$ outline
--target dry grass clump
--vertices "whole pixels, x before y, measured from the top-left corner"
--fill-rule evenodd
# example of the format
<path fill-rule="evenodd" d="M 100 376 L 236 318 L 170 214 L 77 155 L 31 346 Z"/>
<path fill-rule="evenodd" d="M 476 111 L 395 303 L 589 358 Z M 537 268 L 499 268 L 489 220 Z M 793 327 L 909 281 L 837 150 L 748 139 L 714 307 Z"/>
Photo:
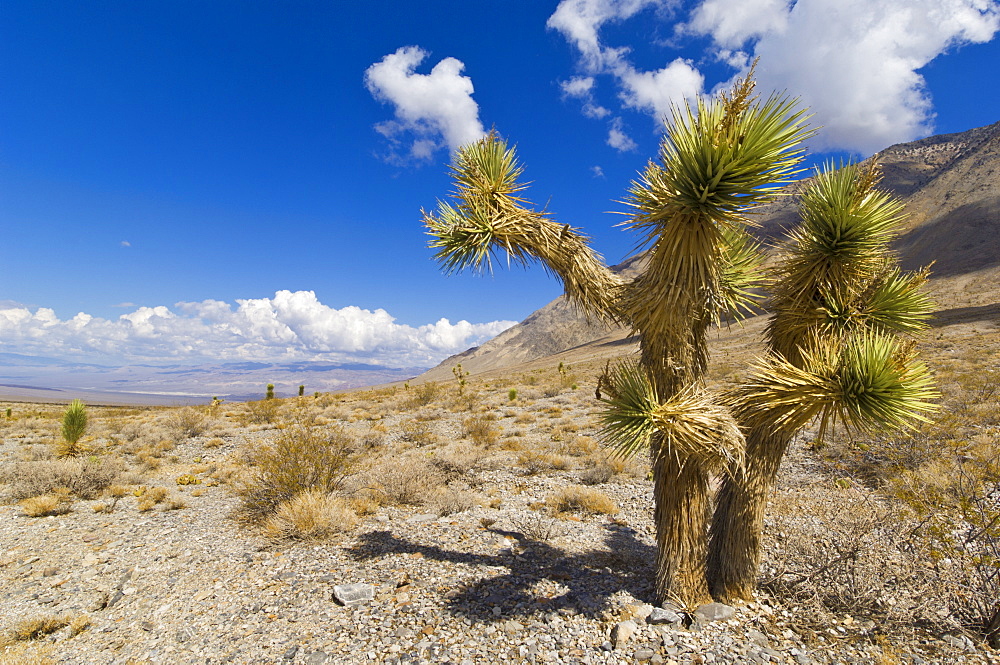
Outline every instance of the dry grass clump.
<path fill-rule="evenodd" d="M 41 517 L 65 514 L 71 511 L 72 499 L 68 490 L 62 487 L 63 491 L 55 491 L 49 494 L 32 497 L 21 500 L 18 504 L 25 516 L 32 517 Z"/>
<path fill-rule="evenodd" d="M 528 475 L 533 475 L 548 471 L 569 469 L 571 465 L 569 459 L 563 456 L 550 453 L 528 450 L 520 453 L 517 459 L 517 463 L 524 473 Z"/>
<path fill-rule="evenodd" d="M 74 495 L 83 499 L 93 499 L 117 480 L 122 470 L 121 464 L 115 460 L 104 458 L 45 460 L 16 462 L 5 469 L 0 479 L 8 485 L 7 494 L 13 502 L 50 493 L 59 488 L 66 488 Z"/>
<path fill-rule="evenodd" d="M 293 427 L 282 431 L 273 441 L 245 450 L 245 462 L 248 468 L 234 488 L 241 500 L 240 512 L 250 520 L 274 513 L 279 506 L 303 492 L 313 489 L 329 493 L 339 488 L 344 478 L 352 469 L 357 459 L 355 440 L 344 430 L 338 427 L 311 428 Z"/>
<path fill-rule="evenodd" d="M 281 503 L 272 515 L 268 517 L 264 524 L 264 533 L 267 537 L 277 540 L 291 539 L 309 541 L 324 540 L 336 534 L 349 532 L 357 524 L 357 516 L 348 501 L 317 488 L 313 488 L 302 492 L 290 499 Z"/>
<path fill-rule="evenodd" d="M 72 624 L 80 626 L 79 630 L 74 630 L 73 635 L 80 634 L 89 624 L 89 619 L 85 617 L 74 617 L 68 613 L 61 615 L 44 615 L 21 620 L 11 627 L 0 634 L 0 647 L 7 647 L 18 642 L 25 642 L 40 639 Z"/>
<path fill-rule="evenodd" d="M 463 437 L 471 440 L 474 444 L 487 448 L 494 446 L 498 441 L 501 430 L 495 421 L 495 417 L 491 414 L 484 414 L 470 417 L 463 420 L 463 429 L 462 433 Z"/>
<path fill-rule="evenodd" d="M 163 504 L 166 509 L 172 509 L 171 506 L 177 501 L 170 497 L 169 490 L 163 487 L 146 488 L 137 489 L 135 493 L 139 500 L 137 508 L 141 512 L 145 512 L 151 510 L 158 505 Z"/>
<path fill-rule="evenodd" d="M 603 514 L 612 515 L 618 512 L 618 507 L 607 495 L 599 490 L 578 485 L 569 485 L 555 492 L 546 499 L 546 503 L 554 513 L 575 512 L 591 515 Z"/>

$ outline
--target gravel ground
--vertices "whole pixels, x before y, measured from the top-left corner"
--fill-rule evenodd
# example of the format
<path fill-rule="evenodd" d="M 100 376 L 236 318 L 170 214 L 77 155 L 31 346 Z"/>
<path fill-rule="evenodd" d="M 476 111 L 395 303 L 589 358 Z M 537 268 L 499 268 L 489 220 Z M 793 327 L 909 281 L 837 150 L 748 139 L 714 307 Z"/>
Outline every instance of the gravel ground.
<path fill-rule="evenodd" d="M 111 512 L 95 512 L 92 506 L 109 500 L 75 501 L 71 513 L 43 518 L 26 518 L 17 505 L 0 505 L 0 578 L 5 600 L 0 606 L 0 629 L 42 615 L 86 616 L 91 625 L 75 636 L 68 626 L 31 644 L 27 652 L 61 663 L 504 663 L 1000 663 L 1000 659 L 973 646 L 924 635 L 887 648 L 875 638 L 875 627 L 859 622 L 833 622 L 821 631 L 802 629 L 800 610 L 763 595 L 715 621 L 697 619 L 690 625 L 650 624 L 654 549 L 650 482 L 621 475 L 598 487 L 621 507 L 616 515 L 552 517 L 536 508 L 552 491 L 578 479 L 574 470 L 524 476 L 501 452 L 461 482 L 493 502 L 443 517 L 423 507 L 382 507 L 339 541 L 273 544 L 230 518 L 237 501 L 224 484 L 170 487 L 187 504 L 183 509 L 139 511 L 137 497 L 125 495 Z M 206 437 L 190 439 L 176 448 L 177 462 L 225 463 L 244 444 L 275 433 L 231 428 L 218 448 L 205 448 Z M 356 606 L 344 606 L 334 598 L 335 586 L 370 584 L 373 598 Z M 817 472 L 799 450 L 789 458 L 787 480 L 799 488 Z M 23 454 L 21 441 L 7 440 L 0 447 L 0 459 L 11 460 Z M 440 436 L 457 436 L 454 419 L 436 423 Z M 564 418 L 584 417 L 563 399 Z M 150 484 L 162 484 L 177 471 L 172 466 Z M 506 429 L 539 427 L 515 424 L 508 411 Z"/>

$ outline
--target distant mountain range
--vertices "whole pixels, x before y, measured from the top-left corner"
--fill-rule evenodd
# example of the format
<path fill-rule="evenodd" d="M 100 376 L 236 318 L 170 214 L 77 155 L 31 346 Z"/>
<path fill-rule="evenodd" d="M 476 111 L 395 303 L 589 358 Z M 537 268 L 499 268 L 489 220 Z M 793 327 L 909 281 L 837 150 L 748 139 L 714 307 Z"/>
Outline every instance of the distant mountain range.
<path fill-rule="evenodd" d="M 268 383 L 274 383 L 278 397 L 297 395 L 299 385 L 304 385 L 307 393 L 336 391 L 408 379 L 419 374 L 424 368 L 390 368 L 372 364 L 354 363 L 299 362 L 280 364 L 237 362 L 195 366 L 177 365 L 159 366 L 140 364 L 117 367 L 0 352 L 0 399 L 15 399 L 35 401 L 67 401 L 77 397 L 93 403 L 160 404 L 186 404 L 209 403 L 214 395 L 230 401 L 262 398 Z"/>
<path fill-rule="evenodd" d="M 930 288 L 945 315 L 994 316 L 1000 297 L 1000 122 L 961 133 L 940 135 L 889 147 L 875 155 L 884 173 L 882 187 L 903 199 L 909 215 L 906 226 L 896 245 L 904 266 L 911 269 L 934 263 Z M 616 355 L 622 345 L 631 343 L 624 329 L 606 327 L 586 319 L 561 296 L 483 345 L 452 356 L 422 376 L 420 380 L 446 380 L 457 362 L 473 374 L 500 370 L 573 350 L 578 358 Z M 772 243 L 797 221 L 797 195 L 807 180 L 790 185 L 785 195 L 759 210 L 754 220 L 761 225 L 758 232 L 764 241 Z M 626 277 L 635 277 L 641 266 L 641 255 L 614 268 Z"/>

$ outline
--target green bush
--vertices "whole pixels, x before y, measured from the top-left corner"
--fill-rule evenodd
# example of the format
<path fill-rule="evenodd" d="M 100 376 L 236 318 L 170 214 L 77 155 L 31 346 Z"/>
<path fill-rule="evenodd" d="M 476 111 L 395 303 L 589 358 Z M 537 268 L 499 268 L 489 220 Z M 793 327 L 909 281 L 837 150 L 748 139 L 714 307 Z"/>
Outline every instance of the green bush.
<path fill-rule="evenodd" d="M 333 491 L 339 487 L 356 462 L 358 456 L 354 439 L 342 429 L 335 427 L 323 428 L 293 427 L 282 431 L 272 442 L 248 450 L 245 460 L 249 467 L 248 471 L 235 485 L 236 491 L 242 501 L 241 514 L 252 519 L 272 514 L 279 505 L 308 490 Z"/>

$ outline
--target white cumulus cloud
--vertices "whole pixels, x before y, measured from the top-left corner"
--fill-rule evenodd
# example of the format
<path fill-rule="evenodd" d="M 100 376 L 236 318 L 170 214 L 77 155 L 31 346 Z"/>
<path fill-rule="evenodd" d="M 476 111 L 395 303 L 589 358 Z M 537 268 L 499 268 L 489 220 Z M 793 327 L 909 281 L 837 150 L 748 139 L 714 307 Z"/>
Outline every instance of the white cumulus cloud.
<path fill-rule="evenodd" d="M 428 74 L 417 73 L 416 69 L 429 56 L 428 52 L 416 46 L 405 46 L 384 57 L 365 71 L 364 80 L 366 87 L 377 100 L 393 104 L 395 119 L 377 124 L 375 129 L 396 145 L 401 145 L 401 135 L 410 137 L 408 157 L 419 160 L 429 159 L 436 149 L 446 147 L 452 150 L 481 138 L 485 132 L 479 118 L 479 107 L 472 97 L 474 90 L 471 78 L 462 74 L 464 63 L 452 57 L 444 58 L 435 65 Z"/>
<path fill-rule="evenodd" d="M 112 321 L 82 313 L 63 321 L 49 308 L 32 309 L 15 303 L 0 304 L 0 342 L 10 352 L 68 358 L 135 362 L 245 360 L 276 362 L 317 360 L 344 361 L 369 361 L 390 367 L 425 366 L 436 363 L 453 354 L 484 342 L 515 323 L 509 320 L 485 323 L 451 322 L 446 319 L 416 327 L 396 323 L 393 317 L 382 308 L 373 311 L 351 306 L 335 309 L 320 302 L 313 291 L 279 291 L 271 298 L 236 300 L 236 306 L 217 300 L 178 303 L 173 306 L 140 307 Z"/>
<path fill-rule="evenodd" d="M 623 105 L 650 114 L 658 123 L 670 114 L 670 106 L 694 98 L 702 92 L 703 77 L 688 60 L 677 58 L 660 69 L 649 71 L 639 70 L 629 59 L 630 48 L 626 46 L 613 47 L 603 42 L 599 30 L 608 23 L 624 21 L 647 9 L 656 9 L 662 13 L 678 4 L 672 0 L 563 0 L 548 20 L 547 26 L 560 32 L 579 52 L 579 66 L 589 75 L 573 77 L 561 85 L 564 96 L 582 99 L 582 113 L 587 117 L 602 118 L 611 115 L 612 111 L 594 101 L 597 74 L 609 76 L 616 82 Z M 607 143 L 621 152 L 634 149 L 636 143 L 622 132 L 620 119 L 613 119 Z"/>
<path fill-rule="evenodd" d="M 761 58 L 757 73 L 760 91 L 785 91 L 800 98 L 814 113 L 814 124 L 823 127 L 810 148 L 871 153 L 894 143 L 915 139 L 933 132 L 934 104 L 919 69 L 963 45 L 991 41 L 1000 29 L 1000 0 L 701 0 L 690 4 L 688 15 L 679 21 L 675 15 L 679 5 L 669 0 L 563 0 L 548 20 L 547 27 L 559 31 L 579 53 L 579 66 L 587 76 L 571 78 L 563 87 L 564 95 L 582 98 L 586 115 L 602 77 L 613 79 L 623 108 L 649 113 L 659 120 L 675 104 L 694 99 L 706 89 L 704 77 L 694 61 L 675 57 L 661 68 L 646 72 L 631 62 L 629 44 L 611 46 L 603 41 L 600 28 L 615 21 L 640 20 L 639 12 L 644 20 L 674 21 L 674 46 L 691 37 L 708 37 L 712 43 L 705 57 L 731 67 L 734 77 L 743 74 L 755 56 Z"/>
<path fill-rule="evenodd" d="M 607 144 L 620 152 L 629 152 L 634 150 L 638 147 L 634 140 L 625 133 L 624 128 L 624 124 L 621 118 L 615 117 L 610 124 L 607 141 Z"/>
<path fill-rule="evenodd" d="M 700 94 L 704 85 L 704 77 L 689 60 L 677 59 L 661 69 L 653 71 L 637 71 L 630 67 L 623 69 L 619 76 L 620 83 L 622 88 L 620 96 L 625 106 L 647 112 L 659 120 L 671 117 L 671 108 L 686 100 L 692 100 Z"/>

